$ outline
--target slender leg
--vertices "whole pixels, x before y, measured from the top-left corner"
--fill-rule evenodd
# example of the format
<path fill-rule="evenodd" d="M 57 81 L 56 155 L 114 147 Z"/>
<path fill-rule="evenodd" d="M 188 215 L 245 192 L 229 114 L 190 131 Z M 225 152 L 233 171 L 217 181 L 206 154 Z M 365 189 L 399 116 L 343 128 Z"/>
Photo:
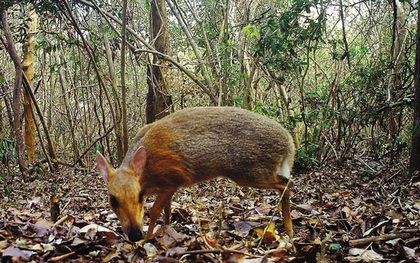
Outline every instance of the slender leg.
<path fill-rule="evenodd" d="M 293 227 L 291 214 L 290 201 L 290 196 L 292 184 L 292 182 L 285 178 L 281 177 L 280 176 L 281 182 L 276 184 L 276 188 L 283 194 L 281 194 L 282 198 L 281 202 L 283 218 L 285 230 L 287 235 L 291 238 L 293 237 Z"/>
<path fill-rule="evenodd" d="M 283 198 L 281 201 L 282 206 L 282 210 L 284 225 L 286 232 L 286 233 L 291 239 L 293 236 L 293 227 L 290 209 L 290 187 L 291 185 L 289 183 L 289 187 L 287 187 L 284 191 Z"/>
<path fill-rule="evenodd" d="M 166 193 L 165 192 L 161 193 L 157 196 L 156 200 L 153 205 L 150 212 L 150 222 L 148 230 L 146 236 L 145 240 L 148 240 L 152 238 L 154 233 L 153 232 L 156 222 L 160 215 L 163 209 L 165 208 L 165 212 L 166 212 L 168 208 L 170 210 L 171 199 L 174 193 L 175 192 L 171 191 Z M 167 219 L 165 214 L 165 224 L 168 219 L 169 222 L 169 218 Z"/>
<path fill-rule="evenodd" d="M 164 208 L 165 218 L 164 216 L 165 222 L 164 220 L 165 224 L 165 225 L 169 225 L 170 221 L 171 213 L 171 200 L 168 201 L 170 202 L 167 202 Z"/>

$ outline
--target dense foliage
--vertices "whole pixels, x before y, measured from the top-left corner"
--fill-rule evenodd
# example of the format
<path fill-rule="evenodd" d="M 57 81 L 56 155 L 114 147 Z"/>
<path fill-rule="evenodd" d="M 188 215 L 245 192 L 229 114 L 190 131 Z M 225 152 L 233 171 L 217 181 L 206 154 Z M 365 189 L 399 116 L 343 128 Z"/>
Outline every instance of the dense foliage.
<path fill-rule="evenodd" d="M 170 33 L 170 51 L 166 58 L 168 70 L 167 81 L 174 109 L 199 105 L 232 105 L 248 108 L 276 119 L 296 133 L 300 145 L 298 155 L 298 168 L 310 168 L 329 163 L 340 164 L 356 158 L 373 158 L 378 161 L 399 159 L 406 160 L 410 140 L 413 75 L 415 23 L 414 4 L 409 2 L 353 1 L 319 1 L 295 0 L 269 3 L 240 1 L 208 1 L 194 2 L 169 0 L 167 4 Z M 58 156 L 65 163 L 87 165 L 95 151 L 105 149 L 112 152 L 115 135 L 113 131 L 120 98 L 121 23 L 122 7 L 118 2 L 78 0 L 71 3 L 64 1 L 5 1 L 1 8 L 7 10 L 9 23 L 19 52 L 26 39 L 30 12 L 36 11 L 39 16 L 39 29 L 37 33 L 34 93 L 42 113 L 36 119 L 44 118 Z M 153 49 L 148 31 L 150 4 L 146 1 L 131 1 L 128 8 L 127 27 L 128 52 L 125 72 L 129 96 L 127 105 L 129 134 L 133 135 L 143 123 L 146 91 L 146 66 Z M 0 53 L 3 64 L 0 76 L 1 92 L 1 136 L 8 142 L 15 139 L 10 124 L 13 118 L 11 106 L 14 69 L 4 48 Z M 3 156 L 10 155 L 8 146 L 1 149 Z M 38 158 L 43 159 L 42 147 L 37 146 Z M 41 128 L 38 135 L 43 139 L 45 132 Z"/>

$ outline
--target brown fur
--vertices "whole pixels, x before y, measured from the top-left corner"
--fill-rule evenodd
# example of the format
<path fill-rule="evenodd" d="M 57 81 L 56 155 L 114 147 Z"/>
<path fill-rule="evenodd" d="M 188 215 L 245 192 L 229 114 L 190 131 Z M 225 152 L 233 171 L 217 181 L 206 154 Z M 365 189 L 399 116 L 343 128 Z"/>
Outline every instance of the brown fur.
<path fill-rule="evenodd" d="M 150 213 L 150 225 L 145 239 L 153 237 L 153 229 L 161 211 L 165 209 L 165 223 L 169 223 L 170 205 L 172 195 L 181 187 L 185 187 L 220 176 L 228 177 L 240 185 L 264 189 L 277 189 L 285 192 L 282 201 L 282 207 L 286 231 L 289 236 L 293 235 L 290 211 L 290 185 L 286 189 L 289 179 L 282 175 L 278 175 L 278 168 L 287 165 L 287 170 L 293 166 L 294 146 L 290 134 L 278 123 L 260 115 L 241 109 L 229 107 L 205 107 L 182 110 L 142 128 L 137 135 L 120 168 L 114 170 L 102 156 L 98 154 L 98 166 L 107 183 L 110 196 L 116 200 L 118 205 L 113 208 L 121 222 L 124 231 L 132 241 L 140 239 L 143 220 L 143 196 L 158 195 Z"/>

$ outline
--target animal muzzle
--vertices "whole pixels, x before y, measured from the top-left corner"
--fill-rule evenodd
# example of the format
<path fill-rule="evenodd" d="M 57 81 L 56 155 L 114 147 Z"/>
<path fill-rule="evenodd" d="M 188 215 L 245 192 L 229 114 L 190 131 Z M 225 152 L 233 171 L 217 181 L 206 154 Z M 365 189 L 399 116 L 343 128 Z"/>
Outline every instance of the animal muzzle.
<path fill-rule="evenodd" d="M 144 236 L 143 232 L 138 228 L 134 226 L 131 226 L 126 232 L 126 234 L 129 240 L 133 242 L 140 241 Z"/>

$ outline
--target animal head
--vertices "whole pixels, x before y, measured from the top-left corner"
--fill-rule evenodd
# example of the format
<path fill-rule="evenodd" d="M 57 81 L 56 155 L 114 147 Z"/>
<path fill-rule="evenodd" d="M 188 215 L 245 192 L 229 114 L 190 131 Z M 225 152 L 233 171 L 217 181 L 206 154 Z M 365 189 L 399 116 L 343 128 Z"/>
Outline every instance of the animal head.
<path fill-rule="evenodd" d="M 117 216 L 124 232 L 131 241 L 138 241 L 142 239 L 143 235 L 142 230 L 143 226 L 144 206 L 144 196 L 142 192 L 142 188 L 139 182 L 139 179 L 144 170 L 146 162 L 146 152 L 144 147 L 140 147 L 134 154 L 129 162 L 116 169 L 113 168 L 103 155 L 98 152 L 97 155 L 97 166 L 106 183 L 108 191 L 110 206 Z"/>

